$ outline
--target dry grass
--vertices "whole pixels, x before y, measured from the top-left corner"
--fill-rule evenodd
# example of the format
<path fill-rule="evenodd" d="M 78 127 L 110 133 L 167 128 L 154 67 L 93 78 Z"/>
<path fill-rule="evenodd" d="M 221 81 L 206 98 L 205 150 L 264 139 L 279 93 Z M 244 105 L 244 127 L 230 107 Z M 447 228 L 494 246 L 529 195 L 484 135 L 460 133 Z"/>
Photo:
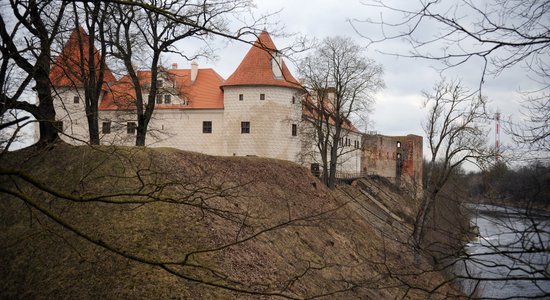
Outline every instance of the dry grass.
<path fill-rule="evenodd" d="M 37 185 L 51 188 L 57 195 L 38 189 L 16 176 L 0 175 L 0 239 L 0 298 L 123 299 L 128 298 L 151 299 L 281 298 L 260 294 L 273 293 L 296 298 L 310 298 L 326 294 L 325 299 L 388 299 L 404 297 L 422 299 L 428 296 L 423 290 L 431 289 L 444 279 L 439 273 L 428 272 L 429 263 L 415 261 L 411 248 L 407 245 L 408 225 L 396 226 L 371 215 L 361 203 L 367 201 L 353 186 L 342 187 L 333 192 L 328 190 L 304 168 L 289 162 L 257 158 L 215 157 L 169 149 L 153 149 L 114 147 L 77 147 L 61 144 L 47 150 L 29 149 L 6 155 L 0 161 L 2 169 L 16 171 L 30 179 L 38 179 Z M 391 209 L 403 217 L 409 214 L 408 204 L 401 210 L 394 202 L 403 201 L 395 191 L 388 191 L 392 198 Z M 65 222 L 65 228 L 30 205 L 34 204 Z M 443 286 L 433 298 L 444 298 L 455 290 Z M 20 197 L 8 195 L 5 191 L 16 191 Z M 167 272 L 164 267 L 176 272 L 179 276 Z M 88 237 L 94 244 L 78 234 Z M 103 246 L 116 250 L 117 254 Z"/>

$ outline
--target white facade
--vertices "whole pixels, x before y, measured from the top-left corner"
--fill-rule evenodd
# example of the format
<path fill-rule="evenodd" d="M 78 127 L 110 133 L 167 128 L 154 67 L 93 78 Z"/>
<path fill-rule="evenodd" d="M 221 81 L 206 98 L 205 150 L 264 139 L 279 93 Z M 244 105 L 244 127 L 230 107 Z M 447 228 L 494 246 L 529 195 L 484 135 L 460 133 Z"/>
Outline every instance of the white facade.
<path fill-rule="evenodd" d="M 290 73 L 267 32 L 263 32 L 258 38 L 257 45 L 251 48 L 235 72 L 226 81 L 211 69 L 199 69 L 195 61 L 189 69 L 161 69 L 157 86 L 159 95 L 156 101 L 156 106 L 147 130 L 146 145 L 152 147 L 171 147 L 183 150 L 223 156 L 258 156 L 293 161 L 307 166 L 318 161 L 319 156 L 311 136 L 303 133 L 309 124 L 303 121 L 303 110 L 302 103 L 304 91 Z M 133 85 L 127 76 L 117 80 L 111 75 L 113 81 L 104 86 L 109 90 L 101 99 L 99 114 L 99 132 L 101 144 L 134 145 L 137 126 Z M 55 78 L 60 85 L 55 103 L 56 119 L 63 122 L 62 139 L 73 144 L 82 144 L 89 141 L 83 92 L 76 88 L 70 88 L 63 84 L 78 82 L 78 77 L 63 81 L 63 76 L 73 73 L 58 70 Z M 354 147 L 356 140 L 360 142 L 360 134 L 346 131 L 346 139 L 353 136 L 351 143 L 344 143 L 341 148 L 345 153 L 341 157 L 338 166 L 339 172 L 360 172 L 360 149 Z M 140 70 L 138 76 L 143 89 L 143 99 L 147 99 L 150 86 L 146 71 Z M 70 52 L 63 57 L 72 57 Z"/>
<path fill-rule="evenodd" d="M 362 145 L 362 134 L 360 133 L 349 130 L 343 128 L 341 132 L 341 139 L 337 146 L 338 148 L 338 155 L 337 172 L 342 173 L 350 173 L 355 174 L 361 172 L 361 165 L 362 153 L 361 149 Z M 300 132 L 302 145 L 300 155 L 299 162 L 304 165 L 312 163 L 316 163 L 322 166 L 322 160 L 316 138 L 317 130 L 310 121 L 304 120 L 302 123 Z"/>
<path fill-rule="evenodd" d="M 239 156 L 248 155 L 267 157 L 296 161 L 300 150 L 300 142 L 297 131 L 301 118 L 301 110 L 300 93 L 294 88 L 262 86 L 244 87 L 224 87 L 224 142 L 226 151 L 225 155 L 235 155 Z M 248 133 L 244 132 L 243 122 L 249 122 Z M 293 125 L 297 127 L 293 136 Z"/>
<path fill-rule="evenodd" d="M 224 88 L 224 109 L 159 109 L 155 111 L 149 126 L 146 142 L 149 147 L 169 147 L 212 155 L 229 156 L 259 156 L 293 161 L 307 166 L 311 163 L 320 163 L 320 156 L 312 136 L 307 128 L 310 124 L 302 120 L 301 92 L 297 89 L 273 86 L 233 86 Z M 88 128 L 82 95 L 74 91 L 66 90 L 59 93 L 56 103 L 57 120 L 63 121 L 63 140 L 73 144 L 82 144 L 88 141 Z M 136 122 L 135 111 L 131 110 L 99 111 L 99 130 L 102 144 L 135 145 L 135 133 L 128 133 L 128 122 Z M 361 143 L 361 134 L 350 131 L 344 131 L 343 144 L 339 151 L 343 153 L 339 159 L 338 171 L 353 173 L 361 171 L 361 151 L 355 146 Z M 110 133 L 103 132 L 104 123 L 110 123 Z M 243 122 L 249 122 L 248 133 L 243 131 Z M 211 129 L 205 131 L 204 122 L 208 122 Z M 79 103 L 74 103 L 74 97 L 80 97 Z"/>

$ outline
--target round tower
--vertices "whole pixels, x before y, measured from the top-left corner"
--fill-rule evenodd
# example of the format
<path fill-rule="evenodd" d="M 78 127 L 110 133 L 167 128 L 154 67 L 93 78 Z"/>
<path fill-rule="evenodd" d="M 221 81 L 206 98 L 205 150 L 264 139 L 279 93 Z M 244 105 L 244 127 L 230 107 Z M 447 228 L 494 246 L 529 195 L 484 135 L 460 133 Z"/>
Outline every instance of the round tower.
<path fill-rule="evenodd" d="M 264 31 L 260 35 L 252 47 L 248 52 L 236 70 L 222 85 L 224 93 L 224 145 L 227 155 L 245 156 L 250 155 L 297 161 L 300 150 L 300 126 L 302 106 L 300 100 L 304 92 L 297 80 L 291 74 L 268 33 Z"/>

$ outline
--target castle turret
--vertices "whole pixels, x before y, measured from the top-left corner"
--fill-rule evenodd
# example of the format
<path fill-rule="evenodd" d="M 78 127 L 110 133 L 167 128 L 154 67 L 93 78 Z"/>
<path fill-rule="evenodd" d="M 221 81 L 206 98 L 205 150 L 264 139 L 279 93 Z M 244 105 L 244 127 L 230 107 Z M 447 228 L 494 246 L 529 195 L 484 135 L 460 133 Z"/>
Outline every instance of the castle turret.
<path fill-rule="evenodd" d="M 78 27 L 71 34 L 63 48 L 61 53 L 54 59 L 49 76 L 51 82 L 54 89 L 55 98 L 54 103 L 56 114 L 57 126 L 66 134 L 61 136 L 64 140 L 68 141 L 71 137 L 75 138 L 74 142 L 81 141 L 87 141 L 89 138 L 88 123 L 86 117 L 84 89 L 86 80 L 89 80 L 92 69 L 95 75 L 99 77 L 100 69 L 101 55 L 95 47 L 89 43 L 89 37 L 82 27 Z M 116 79 L 108 67 L 104 65 L 103 76 L 103 82 L 101 89 L 100 102 L 108 89 L 108 85 L 116 81 Z M 88 56 L 91 49 L 92 51 L 92 57 Z"/>
<path fill-rule="evenodd" d="M 297 80 L 293 77 L 268 33 L 263 31 L 236 70 L 222 85 L 224 92 L 224 113 L 225 147 L 228 155 L 254 155 L 296 161 L 300 149 L 299 132 L 298 128 L 301 118 L 301 103 L 300 99 L 304 91 Z"/>

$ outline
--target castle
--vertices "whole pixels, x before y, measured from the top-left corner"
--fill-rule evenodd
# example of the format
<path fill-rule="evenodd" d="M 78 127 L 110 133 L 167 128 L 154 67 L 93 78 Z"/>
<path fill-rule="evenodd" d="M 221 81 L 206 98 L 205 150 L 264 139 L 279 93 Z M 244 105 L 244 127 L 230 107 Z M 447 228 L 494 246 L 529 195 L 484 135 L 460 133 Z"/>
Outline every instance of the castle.
<path fill-rule="evenodd" d="M 147 134 L 147 146 L 158 147 L 170 147 L 213 155 L 230 156 L 257 156 L 288 160 L 307 166 L 319 163 L 319 156 L 315 142 L 308 132 L 312 130 L 310 123 L 304 120 L 308 110 L 303 103 L 305 91 L 289 70 L 268 33 L 264 31 L 258 37 L 235 71 L 225 81 L 215 70 L 199 68 L 196 62 L 192 62 L 190 69 L 179 69 L 176 63 L 169 68 L 160 68 L 155 107 Z M 349 122 L 345 122 L 343 136 L 339 145 L 343 151 L 338 163 L 338 173 L 354 174 L 365 173 L 375 174 L 397 180 L 405 175 L 411 183 L 421 179 L 422 161 L 422 138 L 417 136 L 398 137 L 370 136 L 360 132 Z M 87 39 L 78 37 L 87 34 L 81 29 L 77 29 L 71 35 L 52 67 L 50 78 L 57 94 L 55 103 L 56 118 L 63 133 L 62 138 L 69 143 L 78 144 L 88 140 L 88 126 L 84 104 L 84 93 L 82 81 L 75 66 L 80 61 L 79 48 Z M 100 139 L 102 144 L 134 145 L 136 128 L 135 101 L 136 97 L 132 82 L 128 74 L 117 80 L 106 67 L 99 108 Z M 150 70 L 139 70 L 137 74 L 146 100 L 150 87 Z M 96 62 L 100 58 L 95 50 Z M 392 141 L 392 147 L 388 146 L 388 141 Z"/>

